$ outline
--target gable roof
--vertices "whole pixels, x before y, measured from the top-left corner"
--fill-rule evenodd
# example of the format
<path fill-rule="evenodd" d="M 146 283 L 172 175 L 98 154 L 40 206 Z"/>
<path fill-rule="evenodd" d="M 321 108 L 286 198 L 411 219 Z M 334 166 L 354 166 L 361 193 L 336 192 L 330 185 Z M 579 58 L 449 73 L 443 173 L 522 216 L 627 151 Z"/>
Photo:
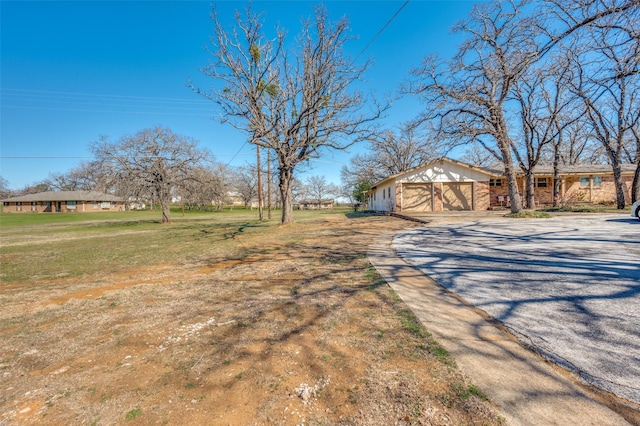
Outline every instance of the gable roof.
<path fill-rule="evenodd" d="M 473 170 L 489 176 L 495 174 L 491 170 L 477 166 L 475 166 L 456 160 L 446 157 L 440 157 L 407 170 L 388 177 L 378 182 L 371 186 L 372 189 L 385 183 L 389 181 L 395 180 L 402 177 L 413 173 L 419 170 L 427 168 L 435 164 L 444 162 L 459 166 Z"/>
<path fill-rule="evenodd" d="M 124 198 L 97 191 L 46 191 L 48 192 L 43 192 L 4 199 L 3 202 L 33 202 L 76 201 L 95 201 L 99 202 L 104 201 L 123 202 Z"/>

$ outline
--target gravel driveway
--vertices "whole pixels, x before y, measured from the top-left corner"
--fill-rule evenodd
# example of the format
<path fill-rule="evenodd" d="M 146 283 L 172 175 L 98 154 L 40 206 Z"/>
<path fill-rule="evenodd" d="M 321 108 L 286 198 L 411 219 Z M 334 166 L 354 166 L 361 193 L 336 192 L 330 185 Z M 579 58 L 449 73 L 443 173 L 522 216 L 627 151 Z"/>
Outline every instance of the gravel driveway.
<path fill-rule="evenodd" d="M 398 254 L 433 278 L 441 285 L 483 310 L 506 325 L 526 344 L 548 358 L 579 373 L 584 380 L 633 402 L 640 403 L 640 222 L 621 214 L 524 220 L 508 219 L 438 225 L 401 234 L 394 239 L 393 245 Z"/>

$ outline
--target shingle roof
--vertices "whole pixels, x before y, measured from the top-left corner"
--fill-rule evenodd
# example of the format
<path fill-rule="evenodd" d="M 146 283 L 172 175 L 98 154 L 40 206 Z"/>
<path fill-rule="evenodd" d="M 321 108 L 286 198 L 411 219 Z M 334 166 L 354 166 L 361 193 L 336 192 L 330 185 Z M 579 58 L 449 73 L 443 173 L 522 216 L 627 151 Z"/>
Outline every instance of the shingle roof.
<path fill-rule="evenodd" d="M 125 200 L 121 197 L 96 191 L 48 191 L 44 192 L 9 198 L 1 201 L 6 202 L 34 202 L 43 201 L 47 202 L 58 201 L 106 201 L 121 202 Z"/>
<path fill-rule="evenodd" d="M 577 174 L 575 175 L 610 173 L 612 172 L 612 166 L 607 164 L 580 164 L 576 165 L 559 165 L 559 173 L 563 175 Z M 537 165 L 534 170 L 534 175 L 552 175 L 554 170 L 552 165 Z M 627 172 L 631 173 L 635 172 L 636 164 L 622 164 L 621 167 L 622 172 L 626 173 Z M 495 175 L 503 175 L 504 171 L 500 168 L 485 168 L 486 171 Z M 515 168 L 516 174 L 525 174 L 520 167 Z"/>

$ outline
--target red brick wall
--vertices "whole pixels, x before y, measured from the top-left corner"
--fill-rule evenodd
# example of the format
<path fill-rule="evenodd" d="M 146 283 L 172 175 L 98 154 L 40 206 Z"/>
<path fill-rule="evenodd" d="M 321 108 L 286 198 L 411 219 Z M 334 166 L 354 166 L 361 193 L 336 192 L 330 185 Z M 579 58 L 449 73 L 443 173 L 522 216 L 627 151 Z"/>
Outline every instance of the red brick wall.
<path fill-rule="evenodd" d="M 605 202 L 615 202 L 616 198 L 615 183 L 612 175 L 607 176 L 601 176 L 602 179 L 600 188 L 595 187 L 591 188 L 590 187 L 584 188 L 580 188 L 580 177 L 568 177 L 565 181 L 565 202 L 590 202 L 594 203 Z M 631 190 L 633 179 L 633 175 L 623 175 L 622 178 L 625 197 L 625 202 L 630 204 L 631 198 Z"/>
<path fill-rule="evenodd" d="M 443 188 L 441 182 L 435 182 L 433 183 L 434 193 L 434 210 L 435 212 L 439 212 L 443 211 L 443 199 L 442 192 Z"/>
<path fill-rule="evenodd" d="M 475 182 L 474 187 L 475 206 L 474 207 L 476 211 L 485 210 L 489 209 L 490 205 L 490 201 L 491 197 L 489 183 L 488 181 L 483 181 L 481 182 Z"/>
<path fill-rule="evenodd" d="M 586 188 L 580 188 L 580 176 L 569 176 L 564 179 L 564 197 L 561 190 L 560 196 L 564 203 L 579 202 L 591 203 L 610 202 L 615 202 L 615 186 L 612 175 L 607 176 L 600 176 L 602 179 L 600 187 Z M 553 178 L 548 178 L 546 187 L 534 187 L 535 201 L 537 205 L 549 205 L 553 203 Z M 508 190 L 505 181 L 502 187 L 489 187 L 490 206 L 499 206 L 498 196 L 502 196 L 506 201 L 508 194 Z M 623 175 L 623 182 L 626 203 L 630 203 L 631 197 L 631 188 L 633 179 L 633 175 Z M 518 188 L 522 197 L 524 197 L 524 180 L 519 178 L 518 181 Z M 508 203 L 504 202 L 501 204 L 504 206 Z"/>

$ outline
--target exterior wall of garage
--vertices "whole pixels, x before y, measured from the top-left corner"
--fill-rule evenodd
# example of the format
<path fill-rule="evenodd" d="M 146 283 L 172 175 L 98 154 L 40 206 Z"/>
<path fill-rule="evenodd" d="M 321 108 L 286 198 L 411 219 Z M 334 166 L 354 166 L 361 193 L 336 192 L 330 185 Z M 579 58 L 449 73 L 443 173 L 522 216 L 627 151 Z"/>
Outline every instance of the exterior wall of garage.
<path fill-rule="evenodd" d="M 396 203 L 396 185 L 395 181 L 389 181 L 378 187 L 370 194 L 369 203 L 369 209 L 377 211 L 388 211 L 392 212 L 396 211 L 397 206 Z"/>
<path fill-rule="evenodd" d="M 489 174 L 450 160 L 438 160 L 381 182 L 373 188 L 370 194 L 369 203 L 369 208 L 376 211 L 407 212 L 417 213 L 434 211 L 439 212 L 449 210 L 470 210 L 487 209 L 489 205 Z"/>

